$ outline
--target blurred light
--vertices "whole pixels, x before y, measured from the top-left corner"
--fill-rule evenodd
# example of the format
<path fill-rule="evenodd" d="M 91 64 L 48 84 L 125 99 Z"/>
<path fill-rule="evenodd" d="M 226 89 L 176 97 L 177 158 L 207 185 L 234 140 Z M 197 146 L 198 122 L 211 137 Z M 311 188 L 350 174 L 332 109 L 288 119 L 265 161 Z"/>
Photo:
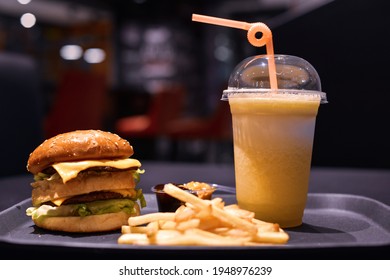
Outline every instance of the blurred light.
<path fill-rule="evenodd" d="M 68 60 L 76 60 L 80 58 L 81 58 L 83 50 L 82 49 L 79 45 L 64 45 L 60 50 L 60 55 L 63 59 Z"/>
<path fill-rule="evenodd" d="M 220 46 L 216 48 L 214 52 L 214 57 L 218 60 L 224 62 L 228 61 L 232 56 L 232 50 L 229 48 L 225 46 Z"/>
<path fill-rule="evenodd" d="M 29 3 L 32 1 L 30 0 L 17 0 L 19 3 L 24 5 Z"/>
<path fill-rule="evenodd" d="M 89 48 L 91 49 L 87 49 L 84 54 L 84 59 L 89 63 L 100 63 L 103 61 L 104 61 L 106 55 L 104 50 L 99 48 Z"/>
<path fill-rule="evenodd" d="M 230 40 L 228 36 L 226 34 L 222 33 L 218 33 L 215 38 L 214 41 L 215 46 L 219 46 L 223 45 L 224 46 L 228 46 L 230 44 Z"/>
<path fill-rule="evenodd" d="M 26 28 L 30 28 L 35 25 L 36 21 L 36 16 L 30 13 L 26 13 L 22 15 L 20 19 L 21 24 Z"/>

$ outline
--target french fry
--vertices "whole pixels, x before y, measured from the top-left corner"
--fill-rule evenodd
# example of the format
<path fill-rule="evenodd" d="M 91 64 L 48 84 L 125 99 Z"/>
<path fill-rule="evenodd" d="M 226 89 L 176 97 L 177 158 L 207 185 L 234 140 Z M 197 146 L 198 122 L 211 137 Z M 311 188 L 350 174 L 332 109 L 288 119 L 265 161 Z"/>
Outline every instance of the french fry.
<path fill-rule="evenodd" d="M 265 232 L 269 231 L 273 232 L 277 232 L 281 230 L 278 224 L 266 222 L 256 219 L 252 219 L 252 222 L 257 225 L 258 229 L 258 231 L 265 231 Z"/>
<path fill-rule="evenodd" d="M 158 212 L 156 213 L 152 213 L 139 216 L 131 217 L 128 220 L 128 224 L 131 226 L 136 226 L 146 224 L 154 221 L 161 220 L 173 220 L 175 216 L 175 213 L 167 212 Z"/>
<path fill-rule="evenodd" d="M 161 220 L 160 219 L 159 224 L 160 229 L 170 230 L 174 230 L 176 227 L 177 223 L 175 221 L 167 220 Z"/>
<path fill-rule="evenodd" d="M 168 194 L 182 201 L 187 202 L 191 204 L 195 207 L 198 208 L 202 208 L 207 207 L 210 203 L 210 201 L 208 201 L 201 199 L 196 196 L 184 191 L 177 187 L 172 184 L 166 184 L 163 190 Z"/>
<path fill-rule="evenodd" d="M 283 244 L 287 242 L 289 238 L 289 237 L 285 232 L 281 231 L 277 232 L 258 232 L 258 233 L 254 239 L 254 241 L 261 243 L 262 243 Z"/>
<path fill-rule="evenodd" d="M 130 233 L 147 233 L 149 230 L 147 226 L 130 226 Z"/>
<path fill-rule="evenodd" d="M 193 240 L 190 239 L 185 236 L 180 232 L 176 230 L 160 230 L 154 237 L 152 242 L 156 245 L 189 245 L 193 244 Z"/>
<path fill-rule="evenodd" d="M 191 220 L 184 221 L 177 224 L 176 229 L 180 231 L 184 231 L 189 229 L 198 228 L 200 223 L 200 220 L 198 219 L 189 219 Z"/>
<path fill-rule="evenodd" d="M 121 229 L 121 233 L 123 234 L 130 233 L 146 233 L 147 231 L 147 227 L 145 226 L 133 226 L 123 225 Z"/>
<path fill-rule="evenodd" d="M 119 237 L 118 242 L 120 244 L 130 244 L 149 245 L 150 243 L 150 241 L 146 235 L 147 234 L 137 233 L 125 233 L 127 234 L 123 234 Z"/>
<path fill-rule="evenodd" d="M 213 208 L 213 215 L 224 222 L 230 224 L 234 227 L 240 228 L 247 231 L 252 234 L 256 234 L 257 233 L 257 229 L 256 225 L 252 224 L 252 223 L 242 219 L 241 218 L 231 214 L 230 213 L 218 208 Z"/>
<path fill-rule="evenodd" d="M 240 207 L 236 204 L 232 204 L 224 207 L 224 210 L 234 215 L 249 221 L 253 221 L 251 220 L 254 219 L 254 212 L 252 212 L 239 208 Z"/>
<path fill-rule="evenodd" d="M 271 223 L 267 222 L 254 218 L 252 220 L 253 223 L 259 225 L 264 225 L 269 224 Z"/>
<path fill-rule="evenodd" d="M 175 216 L 175 221 L 178 222 L 189 220 L 193 218 L 196 214 L 196 212 L 192 209 L 187 207 L 181 211 L 177 212 Z"/>
<path fill-rule="evenodd" d="M 225 204 L 223 200 L 221 199 L 223 198 L 218 197 L 213 199 L 212 198 L 211 202 L 213 206 L 223 209 L 221 208 L 224 208 Z"/>
<path fill-rule="evenodd" d="M 208 230 L 210 230 L 224 226 L 224 224 L 218 219 L 212 216 L 208 216 L 210 217 L 204 217 L 200 218 L 200 220 L 199 229 Z"/>
<path fill-rule="evenodd" d="M 122 225 L 121 230 L 121 232 L 122 234 L 131 233 L 131 229 L 129 225 Z"/>
<path fill-rule="evenodd" d="M 212 230 L 213 232 L 223 236 L 238 237 L 247 237 L 249 236 L 248 232 L 239 229 L 224 227 L 219 227 L 221 228 L 216 228 Z"/>
<path fill-rule="evenodd" d="M 197 241 L 198 245 L 225 246 L 233 246 L 244 245 L 245 242 L 250 240 L 234 238 L 230 238 L 218 235 L 211 232 L 198 229 L 197 229 L 186 230 L 186 234 L 192 236 L 197 237 Z"/>
<path fill-rule="evenodd" d="M 184 245 L 193 246 L 256 246 L 268 244 L 283 244 L 287 243 L 289 239 L 289 235 L 276 224 L 263 221 L 256 219 L 253 212 L 242 209 L 236 204 L 226 205 L 222 199 L 218 197 L 211 200 L 204 200 L 182 190 L 171 184 L 164 185 L 164 191 L 170 195 L 184 202 L 175 212 L 169 213 L 152 213 L 130 218 L 128 220 L 128 225 L 122 226 L 122 234 L 118 240 L 118 244 L 180 246 Z"/>
<path fill-rule="evenodd" d="M 176 214 L 180 213 L 180 212 L 185 210 L 187 207 L 184 205 L 180 205 L 175 212 Z"/>
<path fill-rule="evenodd" d="M 155 235 L 159 230 L 159 221 L 157 220 L 155 221 L 153 221 L 148 224 L 145 228 L 146 228 L 146 232 L 145 232 L 148 237 Z"/>

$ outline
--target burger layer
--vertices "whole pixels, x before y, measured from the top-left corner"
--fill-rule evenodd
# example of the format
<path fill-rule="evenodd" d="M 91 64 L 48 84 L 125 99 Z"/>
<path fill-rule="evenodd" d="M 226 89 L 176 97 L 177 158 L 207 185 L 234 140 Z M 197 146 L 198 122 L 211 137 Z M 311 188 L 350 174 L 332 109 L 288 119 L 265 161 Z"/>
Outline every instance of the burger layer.
<path fill-rule="evenodd" d="M 47 179 L 37 181 L 31 184 L 33 188 L 32 193 L 32 204 L 35 207 L 47 202 L 51 202 L 59 206 L 65 201 L 73 197 L 103 191 L 108 191 L 121 194 L 122 197 L 128 197 L 132 198 L 137 195 L 137 191 L 134 189 L 139 175 L 139 170 L 128 170 L 111 172 L 90 170 L 88 170 L 79 173 L 77 177 L 65 183 L 57 173 Z"/>

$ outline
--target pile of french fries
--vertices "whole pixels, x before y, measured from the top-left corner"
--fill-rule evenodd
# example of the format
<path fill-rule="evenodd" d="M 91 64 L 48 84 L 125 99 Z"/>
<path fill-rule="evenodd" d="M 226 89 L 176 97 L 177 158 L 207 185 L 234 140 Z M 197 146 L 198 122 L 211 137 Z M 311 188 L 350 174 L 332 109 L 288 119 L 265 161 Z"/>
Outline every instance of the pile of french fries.
<path fill-rule="evenodd" d="M 157 212 L 129 218 L 128 225 L 122 226 L 122 233 L 118 240 L 118 244 L 152 245 L 221 246 L 247 246 L 271 244 L 286 244 L 289 238 L 288 234 L 280 228 L 278 224 L 265 222 L 254 218 L 254 213 L 240 208 L 237 204 L 226 205 L 222 199 L 218 197 L 211 200 L 203 200 L 171 184 L 164 185 L 164 191 L 168 194 L 186 203 L 181 206 L 174 212 Z"/>

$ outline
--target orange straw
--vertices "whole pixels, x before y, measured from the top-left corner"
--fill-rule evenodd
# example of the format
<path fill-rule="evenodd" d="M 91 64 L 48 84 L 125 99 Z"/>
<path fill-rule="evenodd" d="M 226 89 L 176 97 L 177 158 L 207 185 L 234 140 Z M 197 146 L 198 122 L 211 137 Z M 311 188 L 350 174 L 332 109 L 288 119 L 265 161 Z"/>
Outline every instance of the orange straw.
<path fill-rule="evenodd" d="M 215 17 L 193 14 L 191 19 L 194 21 L 229 27 L 241 29 L 248 31 L 247 36 L 248 41 L 254 46 L 259 47 L 266 46 L 266 51 L 268 56 L 270 56 L 269 65 L 269 71 L 271 90 L 277 90 L 278 86 L 277 87 L 276 69 L 274 57 L 274 51 L 272 37 L 272 33 L 268 26 L 263 23 L 250 23 L 232 20 L 219 18 Z M 255 35 L 259 32 L 262 32 L 262 37 L 258 39 Z"/>

